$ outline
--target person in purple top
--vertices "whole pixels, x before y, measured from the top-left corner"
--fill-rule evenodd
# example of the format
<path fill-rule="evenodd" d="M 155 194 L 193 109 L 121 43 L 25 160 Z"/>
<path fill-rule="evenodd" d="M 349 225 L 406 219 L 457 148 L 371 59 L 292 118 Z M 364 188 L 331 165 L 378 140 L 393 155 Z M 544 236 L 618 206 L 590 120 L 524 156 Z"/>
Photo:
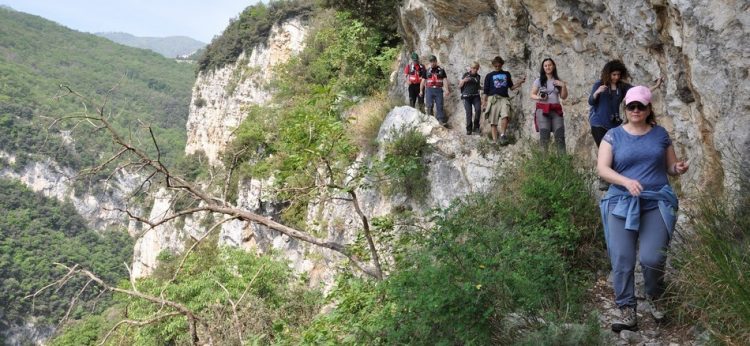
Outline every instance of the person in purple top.
<path fill-rule="evenodd" d="M 640 256 L 646 294 L 652 316 L 659 322 L 665 316 L 658 306 L 664 287 L 664 268 L 666 260 L 665 254 L 676 222 L 677 199 L 669 184 L 668 175 L 681 175 L 688 170 L 688 163 L 677 159 L 672 142 L 666 130 L 656 124 L 651 101 L 651 91 L 646 86 L 636 86 L 629 89 L 624 98 L 626 103 L 626 119 L 623 125 L 609 130 L 603 137 L 598 153 L 597 170 L 600 177 L 612 184 L 600 204 L 607 248 L 612 267 L 613 286 L 616 304 L 622 311 L 611 327 L 614 332 L 637 329 L 636 300 L 634 289 L 634 271 L 637 252 Z"/>

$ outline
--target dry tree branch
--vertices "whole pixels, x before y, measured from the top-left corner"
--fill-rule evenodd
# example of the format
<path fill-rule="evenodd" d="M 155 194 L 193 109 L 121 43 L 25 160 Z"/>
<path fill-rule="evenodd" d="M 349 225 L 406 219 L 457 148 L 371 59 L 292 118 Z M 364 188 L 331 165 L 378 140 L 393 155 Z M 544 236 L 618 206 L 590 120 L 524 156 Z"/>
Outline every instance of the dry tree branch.
<path fill-rule="evenodd" d="M 105 344 L 111 335 L 115 332 L 117 328 L 124 324 L 128 324 L 136 326 L 143 326 L 151 324 L 159 321 L 163 319 L 175 316 L 181 315 L 180 312 L 175 311 L 155 316 L 149 319 L 145 320 L 134 320 L 128 319 L 120 321 L 113 326 L 98 345 L 100 346 Z"/>
<path fill-rule="evenodd" d="M 94 282 L 108 291 L 116 292 L 141 299 L 164 306 L 170 307 L 180 314 L 185 316 L 188 321 L 188 327 L 191 338 L 194 345 L 198 344 L 198 340 L 196 325 L 199 324 L 206 326 L 206 322 L 190 309 L 179 303 L 145 294 L 138 291 L 119 288 L 108 284 L 91 272 L 85 269 L 80 268 L 76 265 L 72 267 L 59 263 L 53 263 L 68 270 L 67 276 L 79 274 L 89 278 L 89 282 Z M 40 293 L 50 285 L 36 292 L 34 296 Z"/>
<path fill-rule="evenodd" d="M 167 286 L 176 280 L 178 275 L 182 269 L 188 257 L 196 247 L 216 229 L 221 225 L 229 221 L 238 218 L 236 217 L 230 217 L 226 218 L 215 224 L 200 238 L 194 242 L 190 248 L 184 253 L 183 257 L 178 266 L 175 270 L 172 277 L 169 281 L 165 283 L 160 293 L 162 297 L 167 287 Z"/>
<path fill-rule="evenodd" d="M 115 143 L 130 151 L 144 163 L 163 175 L 169 188 L 183 190 L 202 200 L 206 203 L 205 207 L 193 209 L 207 210 L 236 217 L 242 220 L 258 223 L 270 228 L 292 238 L 338 252 L 348 258 L 354 266 L 366 274 L 375 278 L 379 278 L 383 276 L 378 274 L 377 265 L 375 272 L 363 263 L 345 246 L 339 243 L 320 239 L 306 233 L 279 223 L 255 213 L 232 207 L 226 207 L 226 202 L 214 197 L 182 178 L 172 174 L 161 162 L 151 159 L 148 154 L 125 140 L 104 116 L 104 107 L 98 107 L 99 118 L 97 119 L 107 131 Z M 66 87 L 72 94 L 83 97 L 68 87 Z M 127 212 L 129 216 L 133 217 L 133 213 Z"/>
<path fill-rule="evenodd" d="M 68 318 L 77 301 L 86 289 L 91 283 L 94 280 L 88 280 L 87 282 L 71 300 L 69 304 L 69 307 L 66 312 L 62 319 L 58 322 L 57 329 L 61 328 L 60 327 Z"/>

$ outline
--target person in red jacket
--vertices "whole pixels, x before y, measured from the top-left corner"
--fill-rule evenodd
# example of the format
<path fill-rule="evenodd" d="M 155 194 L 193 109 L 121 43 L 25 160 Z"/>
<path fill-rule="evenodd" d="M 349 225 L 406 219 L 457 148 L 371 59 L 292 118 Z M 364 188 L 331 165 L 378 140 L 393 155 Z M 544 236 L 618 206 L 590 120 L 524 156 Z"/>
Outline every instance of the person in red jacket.
<path fill-rule="evenodd" d="M 419 55 L 414 51 L 411 55 L 411 63 L 407 64 L 404 69 L 404 73 L 406 76 L 406 83 L 408 87 L 409 102 L 411 107 L 414 107 L 418 100 L 419 110 L 424 111 L 424 96 L 420 94 L 420 85 L 422 80 L 422 76 L 425 70 L 425 66 L 419 62 Z"/>

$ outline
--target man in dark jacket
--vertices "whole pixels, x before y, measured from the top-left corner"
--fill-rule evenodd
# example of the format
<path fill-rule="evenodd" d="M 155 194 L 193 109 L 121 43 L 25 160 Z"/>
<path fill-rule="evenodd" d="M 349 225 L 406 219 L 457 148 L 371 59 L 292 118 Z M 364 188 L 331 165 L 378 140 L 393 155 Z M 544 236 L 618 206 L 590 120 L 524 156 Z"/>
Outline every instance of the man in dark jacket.
<path fill-rule="evenodd" d="M 432 55 L 429 60 L 431 65 L 425 70 L 421 83 L 420 96 L 424 95 L 428 115 L 433 115 L 433 105 L 435 108 L 436 118 L 441 125 L 447 127 L 447 118 L 444 111 L 443 89 L 445 89 L 445 96 L 450 95 L 450 91 L 446 73 L 444 69 L 438 65 L 436 56 Z"/>

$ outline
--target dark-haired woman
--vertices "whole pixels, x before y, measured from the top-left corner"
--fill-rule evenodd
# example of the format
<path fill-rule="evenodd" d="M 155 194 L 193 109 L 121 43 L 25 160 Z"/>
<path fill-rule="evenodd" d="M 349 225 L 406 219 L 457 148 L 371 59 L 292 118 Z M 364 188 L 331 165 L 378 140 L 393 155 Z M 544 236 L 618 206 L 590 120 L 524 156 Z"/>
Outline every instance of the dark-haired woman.
<path fill-rule="evenodd" d="M 651 91 L 646 86 L 634 86 L 625 94 L 626 112 L 625 124 L 610 130 L 604 135 L 598 153 L 597 170 L 600 177 L 612 184 L 600 204 L 607 248 L 611 263 L 615 301 L 620 310 L 620 316 L 611 326 L 613 331 L 618 332 L 624 329 L 637 330 L 636 299 L 634 289 L 634 272 L 637 252 L 640 256 L 646 294 L 652 316 L 658 321 L 665 317 L 658 304 L 664 289 L 664 268 L 666 260 L 665 254 L 675 225 L 678 202 L 668 180 L 668 175 L 680 175 L 688 171 L 688 163 L 677 159 L 670 137 L 666 130 L 656 124 L 651 101 Z"/>
<path fill-rule="evenodd" d="M 622 123 L 622 119 L 620 115 L 620 105 L 629 89 L 632 87 L 627 81 L 630 77 L 627 69 L 623 62 L 619 60 L 613 60 L 606 63 L 601 72 L 600 79 L 594 83 L 589 97 L 588 102 L 591 107 L 589 118 L 591 129 L 591 133 L 598 148 L 602 139 L 608 130 L 618 126 Z M 650 87 L 651 92 L 659 87 L 663 81 L 659 78 L 654 86 Z M 600 180 L 600 190 L 606 190 L 609 185 Z"/>
<path fill-rule="evenodd" d="M 530 95 L 531 99 L 536 100 L 535 120 L 535 124 L 540 134 L 540 141 L 543 148 L 546 152 L 551 136 L 553 132 L 558 150 L 563 153 L 565 152 L 565 133 L 562 107 L 560 101 L 566 99 L 568 95 L 567 83 L 560 80 L 558 76 L 555 62 L 550 57 L 543 60 L 539 71 L 540 77 L 533 82 Z"/>

